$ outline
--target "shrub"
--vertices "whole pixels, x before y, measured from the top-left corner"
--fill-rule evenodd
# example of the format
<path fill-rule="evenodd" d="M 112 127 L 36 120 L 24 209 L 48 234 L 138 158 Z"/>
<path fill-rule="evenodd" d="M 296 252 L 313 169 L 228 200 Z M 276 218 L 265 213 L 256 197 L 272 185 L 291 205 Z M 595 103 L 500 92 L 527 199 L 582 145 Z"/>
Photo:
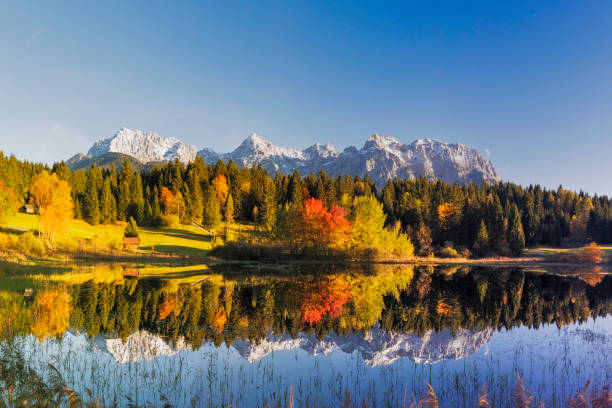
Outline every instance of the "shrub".
<path fill-rule="evenodd" d="M 133 217 L 130 217 L 130 219 L 124 231 L 124 237 L 129 238 L 135 238 L 139 236 L 138 227 L 136 222 Z"/>
<path fill-rule="evenodd" d="M 37 237 L 31 232 L 27 232 L 20 235 L 16 243 L 16 249 L 21 252 L 28 255 L 43 257 L 46 253 L 46 249 L 44 243 Z"/>
<path fill-rule="evenodd" d="M 176 228 L 179 224 L 179 218 L 178 216 L 173 214 L 168 214 L 170 215 L 162 215 L 161 218 L 161 225 L 166 228 Z"/>
<path fill-rule="evenodd" d="M 450 247 L 444 247 L 440 252 L 440 257 L 445 258 L 460 258 L 461 256 L 454 248 Z"/>
<path fill-rule="evenodd" d="M 596 264 L 602 262 L 603 251 L 601 247 L 595 242 L 591 242 L 591 243 L 583 247 L 579 251 L 580 257 L 583 262 Z"/>

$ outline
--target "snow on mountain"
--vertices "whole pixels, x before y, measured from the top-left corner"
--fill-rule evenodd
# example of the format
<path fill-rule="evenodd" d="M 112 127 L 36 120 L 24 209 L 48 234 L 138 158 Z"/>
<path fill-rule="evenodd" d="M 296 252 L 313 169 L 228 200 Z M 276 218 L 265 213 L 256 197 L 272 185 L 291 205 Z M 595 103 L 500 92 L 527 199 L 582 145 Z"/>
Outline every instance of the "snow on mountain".
<path fill-rule="evenodd" d="M 500 182 L 500 178 L 491 162 L 482 156 L 477 150 L 461 144 L 449 144 L 439 140 L 419 139 L 408 145 L 401 143 L 394 138 L 375 134 L 369 137 L 361 149 L 351 146 L 337 153 L 332 145 L 324 145 L 316 144 L 304 150 L 289 149 L 278 147 L 254 133 L 235 150 L 229 153 L 219 154 L 210 149 L 201 150 L 198 154 L 207 162 L 213 163 L 220 159 L 233 161 L 242 166 L 260 165 L 273 174 L 280 171 L 287 173 L 299 170 L 302 175 L 317 173 L 323 168 L 332 177 L 345 174 L 363 176 L 368 175 L 381 187 L 389 179 L 397 177 L 410 178 L 424 176 L 430 179 L 441 179 L 447 182 L 465 184 L 473 182 L 478 184 Z"/>
<path fill-rule="evenodd" d="M 68 161 L 69 166 L 74 169 L 88 167 L 92 162 L 117 160 L 111 154 L 126 154 L 142 163 L 163 162 L 178 159 L 184 163 L 194 160 L 197 154 L 208 163 L 214 163 L 220 159 L 225 161 L 232 160 L 238 165 L 246 167 L 260 164 L 272 174 L 279 172 L 290 173 L 298 169 L 303 176 L 324 170 L 332 177 L 343 175 L 362 176 L 369 175 L 380 188 L 391 178 L 399 177 L 406 179 L 424 176 L 431 180 L 440 179 L 449 183 L 495 183 L 501 180 L 492 163 L 473 148 L 457 143 L 450 144 L 434 139 L 419 139 L 409 144 L 402 144 L 396 138 L 375 134 L 369 137 L 361 149 L 351 146 L 338 153 L 331 144 L 322 145 L 318 143 L 302 150 L 277 146 L 256 134 L 252 134 L 230 153 L 218 153 L 208 147 L 199 151 L 175 138 L 164 138 L 155 133 L 122 128 L 112 137 L 96 142 L 86 155 L 76 155 Z"/>
<path fill-rule="evenodd" d="M 491 339 L 494 333 L 494 329 L 488 329 L 481 331 L 459 329 L 453 334 L 450 330 L 446 329 L 440 332 L 429 331 L 423 336 L 419 336 L 413 333 L 386 333 L 377 324 L 365 335 L 358 333 L 342 336 L 331 333 L 319 341 L 315 335 L 310 335 L 301 334 L 295 339 L 287 335 L 276 335 L 270 334 L 264 339 L 256 343 L 238 339 L 232 345 L 245 359 L 251 363 L 258 361 L 274 351 L 302 349 L 313 355 L 320 354 L 327 355 L 337 348 L 346 353 L 351 354 L 356 351 L 360 353 L 366 363 L 370 366 L 388 365 L 400 358 L 407 357 L 418 363 L 433 363 L 444 360 L 455 360 L 463 358 L 476 352 Z"/>
<path fill-rule="evenodd" d="M 367 365 L 372 367 L 391 364 L 398 359 L 406 357 L 417 363 L 428 364 L 446 360 L 457 360 L 468 356 L 476 352 L 493 337 L 494 330 L 490 328 L 482 331 L 459 329 L 453 333 L 447 329 L 440 332 L 429 331 L 422 336 L 411 333 L 387 333 L 376 324 L 367 334 L 355 333 L 346 336 L 330 333 L 320 340 L 314 335 L 307 335 L 301 332 L 295 339 L 286 334 L 279 335 L 269 334 L 262 340 L 255 342 L 239 339 L 235 340 L 231 346 L 250 363 L 258 361 L 275 351 L 301 349 L 313 355 L 321 354 L 328 355 L 336 349 L 348 354 L 359 352 Z M 166 343 L 163 338 L 145 331 L 132 333 L 124 342 L 120 339 L 95 338 L 92 343 L 94 350 L 109 353 L 118 363 L 149 361 L 161 356 L 172 356 L 183 350 L 190 350 L 191 346 L 182 338 L 174 345 Z"/>
<path fill-rule="evenodd" d="M 184 163 L 193 161 L 197 153 L 196 147 L 188 145 L 175 138 L 165 138 L 153 132 L 121 128 L 114 136 L 97 142 L 89 149 L 88 156 L 93 157 L 102 156 L 110 152 L 127 154 L 137 159 L 143 163 L 162 161 L 169 161 L 177 159 Z"/>
<path fill-rule="evenodd" d="M 161 337 L 152 334 L 146 331 L 139 331 L 132 334 L 126 339 L 125 343 L 120 338 L 111 339 L 96 337 L 92 343 L 96 350 L 108 352 L 118 362 L 122 364 L 129 362 L 149 361 L 161 356 L 172 356 L 183 350 L 188 350 L 192 348 L 185 343 L 184 339 L 180 338 L 176 345 L 167 344 Z"/>

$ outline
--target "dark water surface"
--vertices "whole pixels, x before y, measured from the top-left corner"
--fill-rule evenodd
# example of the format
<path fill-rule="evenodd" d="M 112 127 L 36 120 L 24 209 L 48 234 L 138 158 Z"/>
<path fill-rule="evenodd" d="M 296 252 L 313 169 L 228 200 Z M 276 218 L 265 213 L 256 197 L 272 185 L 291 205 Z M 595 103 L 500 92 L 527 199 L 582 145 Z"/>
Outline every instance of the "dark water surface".
<path fill-rule="evenodd" d="M 34 371 L 27 377 L 49 379 L 55 367 L 70 388 L 111 401 L 116 395 L 122 406 L 129 399 L 143 406 L 147 400 L 160 405 L 162 393 L 174 406 L 287 406 L 292 392 L 297 406 L 341 406 L 348 394 L 355 405 L 364 399 L 371 406 L 401 406 L 423 392 L 428 382 L 433 386 L 443 407 L 474 406 L 480 389 L 486 384 L 493 406 L 508 406 L 518 372 L 537 402 L 560 407 L 590 379 L 593 389 L 612 384 L 612 276 L 593 270 L 561 270 L 557 273 L 531 272 L 517 268 L 380 266 L 374 267 L 288 266 L 274 269 L 256 268 L 159 267 L 127 268 L 99 264 L 66 272 L 40 272 L 33 268 L 21 271 L 0 269 L 0 304 L 2 339 L 0 370 L 8 377 L 20 375 L 5 368 L 16 358 Z"/>

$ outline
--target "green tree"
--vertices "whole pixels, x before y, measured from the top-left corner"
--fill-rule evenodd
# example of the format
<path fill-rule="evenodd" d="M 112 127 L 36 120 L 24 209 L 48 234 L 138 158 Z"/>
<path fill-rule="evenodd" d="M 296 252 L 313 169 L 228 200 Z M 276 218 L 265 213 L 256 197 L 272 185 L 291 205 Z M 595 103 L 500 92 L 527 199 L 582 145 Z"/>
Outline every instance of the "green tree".
<path fill-rule="evenodd" d="M 119 194 L 117 206 L 117 219 L 123 221 L 127 219 L 128 212 L 128 208 L 130 203 L 130 192 L 129 185 L 127 180 L 122 180 L 119 186 Z"/>
<path fill-rule="evenodd" d="M 102 190 L 102 193 L 100 201 L 101 216 L 100 219 L 102 223 L 107 224 L 115 222 L 114 217 L 116 212 L 116 208 L 115 200 L 112 194 L 110 180 L 109 178 L 105 178 Z"/>
<path fill-rule="evenodd" d="M 522 224 L 521 217 L 520 213 L 516 204 L 512 204 L 510 212 L 509 225 L 509 235 L 508 240 L 511 250 L 514 255 L 520 255 L 525 247 L 525 237 Z"/>
<path fill-rule="evenodd" d="M 234 220 L 234 203 L 233 198 L 231 193 L 230 192 L 227 198 L 225 209 L 225 220 L 228 222 L 233 222 Z"/>
<path fill-rule="evenodd" d="M 129 216 L 134 218 L 138 223 L 142 223 L 144 216 L 144 197 L 141 177 L 138 175 L 133 175 L 130 189 L 130 193 Z"/>
<path fill-rule="evenodd" d="M 124 236 L 128 238 L 134 238 L 139 236 L 139 233 L 137 223 L 133 217 L 130 217 L 130 219 L 124 231 Z"/>
<path fill-rule="evenodd" d="M 481 221 L 480 226 L 473 246 L 474 252 L 476 255 L 481 257 L 486 255 L 488 253 L 489 237 L 486 226 L 483 219 Z"/>
<path fill-rule="evenodd" d="M 95 164 L 90 170 L 87 175 L 87 179 L 85 201 L 85 220 L 92 225 L 98 225 L 100 221 L 100 205 L 99 201 L 96 174 L 94 168 Z"/>
<path fill-rule="evenodd" d="M 217 195 L 213 187 L 209 187 L 206 192 L 205 200 L 204 204 L 203 221 L 203 225 L 208 228 L 213 230 L 217 228 L 221 223 L 222 219 L 221 220 L 220 206 L 218 200 Z"/>

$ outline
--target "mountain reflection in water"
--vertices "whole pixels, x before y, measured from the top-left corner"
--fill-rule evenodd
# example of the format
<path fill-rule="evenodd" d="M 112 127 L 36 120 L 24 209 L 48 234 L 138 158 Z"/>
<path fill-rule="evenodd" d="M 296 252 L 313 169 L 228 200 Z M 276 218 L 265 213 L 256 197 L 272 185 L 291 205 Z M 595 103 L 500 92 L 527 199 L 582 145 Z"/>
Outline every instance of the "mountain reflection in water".
<path fill-rule="evenodd" d="M 162 391 L 175 404 L 255 406 L 284 399 L 289 386 L 295 386 L 303 404 L 324 406 L 335 405 L 349 389 L 356 402 L 365 399 L 381 405 L 400 406 L 405 394 L 422 392 L 426 383 L 434 384 L 442 401 L 452 402 L 451 406 L 473 406 L 480 387 L 487 383 L 496 404 L 506 401 L 517 370 L 539 390 L 538 400 L 564 402 L 590 378 L 596 387 L 609 383 L 612 325 L 612 276 L 574 271 L 571 276 L 528 272 L 514 268 L 415 268 L 387 265 L 374 268 L 292 267 L 272 273 L 227 269 L 208 270 L 206 275 L 190 273 L 162 279 L 124 278 L 120 268 L 108 266 L 86 268 L 67 275 L 39 275 L 26 273 L 18 277 L 0 275 L 0 303 L 3 339 L 16 342 L 41 373 L 52 360 L 70 384 L 79 391 L 88 388 L 111 399 L 114 394 L 156 401 Z M 22 296 L 25 289 L 33 288 L 32 296 Z"/>

